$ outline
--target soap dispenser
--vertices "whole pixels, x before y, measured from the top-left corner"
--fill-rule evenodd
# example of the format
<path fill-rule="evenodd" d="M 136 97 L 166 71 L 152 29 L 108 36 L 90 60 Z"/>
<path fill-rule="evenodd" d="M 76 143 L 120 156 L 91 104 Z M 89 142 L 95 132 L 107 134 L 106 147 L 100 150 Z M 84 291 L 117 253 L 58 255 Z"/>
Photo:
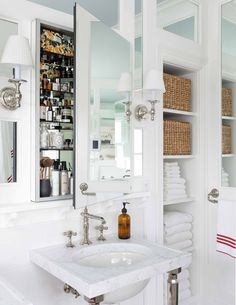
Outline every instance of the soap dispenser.
<path fill-rule="evenodd" d="M 127 213 L 126 205 L 130 203 L 127 202 L 123 202 L 123 206 L 124 206 L 122 210 L 122 214 L 119 215 L 118 220 L 118 237 L 121 239 L 129 239 L 130 237 L 130 229 L 131 221 L 130 217 Z"/>

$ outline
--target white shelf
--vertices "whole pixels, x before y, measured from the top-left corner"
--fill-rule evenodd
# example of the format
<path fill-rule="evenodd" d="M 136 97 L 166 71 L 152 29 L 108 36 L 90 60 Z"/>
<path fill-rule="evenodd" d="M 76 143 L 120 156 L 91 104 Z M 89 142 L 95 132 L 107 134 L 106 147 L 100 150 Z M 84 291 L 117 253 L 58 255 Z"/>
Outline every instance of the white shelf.
<path fill-rule="evenodd" d="M 223 153 L 222 158 L 228 158 L 235 157 L 236 155 L 234 154 L 224 154 Z"/>
<path fill-rule="evenodd" d="M 195 201 L 195 199 L 190 197 L 189 198 L 185 198 L 181 199 L 182 198 L 178 199 L 169 201 L 164 201 L 164 206 L 174 205 L 177 204 L 190 203 L 194 201 Z"/>
<path fill-rule="evenodd" d="M 225 120 L 236 121 L 236 117 L 226 116 L 222 116 L 222 120 Z"/>
<path fill-rule="evenodd" d="M 198 115 L 194 112 L 183 111 L 179 110 L 164 108 L 163 111 L 165 113 L 174 114 L 181 115 L 192 116 L 196 116 Z"/>
<path fill-rule="evenodd" d="M 165 155 L 162 157 L 166 160 L 175 159 L 192 159 L 196 157 L 193 155 Z"/>

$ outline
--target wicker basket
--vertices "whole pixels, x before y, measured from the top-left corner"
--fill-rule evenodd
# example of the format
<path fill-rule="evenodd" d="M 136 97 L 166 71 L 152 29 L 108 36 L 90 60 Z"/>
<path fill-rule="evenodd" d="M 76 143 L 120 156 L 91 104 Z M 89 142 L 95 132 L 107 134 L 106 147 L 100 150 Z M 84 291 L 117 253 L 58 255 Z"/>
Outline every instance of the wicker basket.
<path fill-rule="evenodd" d="M 164 120 L 164 155 L 187 155 L 191 154 L 192 149 L 191 148 L 191 124 L 188 122 L 182 122 L 170 120 Z"/>
<path fill-rule="evenodd" d="M 191 80 L 181 77 L 174 76 L 169 74 L 164 74 L 164 80 L 166 92 L 164 94 L 164 108 L 166 108 L 185 111 L 191 111 Z"/>
<path fill-rule="evenodd" d="M 231 154 L 231 126 L 229 125 L 223 125 L 222 128 L 222 153 L 225 154 Z"/>
<path fill-rule="evenodd" d="M 222 115 L 225 116 L 232 116 L 232 90 L 228 88 L 222 88 Z"/>

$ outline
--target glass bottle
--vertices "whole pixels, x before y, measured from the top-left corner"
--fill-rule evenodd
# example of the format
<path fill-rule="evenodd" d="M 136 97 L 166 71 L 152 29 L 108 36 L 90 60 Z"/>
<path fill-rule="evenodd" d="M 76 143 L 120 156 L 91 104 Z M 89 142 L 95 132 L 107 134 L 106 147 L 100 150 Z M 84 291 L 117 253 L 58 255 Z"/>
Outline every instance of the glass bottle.
<path fill-rule="evenodd" d="M 42 124 L 41 128 L 40 139 L 40 147 L 44 149 L 47 149 L 49 146 L 49 134 L 47 126 L 47 124 Z"/>
<path fill-rule="evenodd" d="M 52 140 L 52 146 L 58 149 L 63 149 L 64 147 L 64 135 L 61 131 L 62 127 L 60 126 L 55 126 L 55 130 L 57 130 L 53 133 Z"/>

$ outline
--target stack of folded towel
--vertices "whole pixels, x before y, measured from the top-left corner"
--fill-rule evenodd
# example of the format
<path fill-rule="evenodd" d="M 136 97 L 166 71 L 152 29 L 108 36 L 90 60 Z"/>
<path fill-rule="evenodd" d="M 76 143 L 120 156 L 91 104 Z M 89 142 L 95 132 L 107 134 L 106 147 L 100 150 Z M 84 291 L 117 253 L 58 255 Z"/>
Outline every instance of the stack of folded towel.
<path fill-rule="evenodd" d="M 190 305 L 191 295 L 192 297 L 191 289 L 190 276 L 190 272 L 188 267 L 184 267 L 183 269 L 182 267 L 182 272 L 178 275 L 179 283 L 179 304 L 182 305 Z"/>
<path fill-rule="evenodd" d="M 222 168 L 222 186 L 225 187 L 229 187 L 229 174 L 225 171 L 223 167 Z"/>
<path fill-rule="evenodd" d="M 169 201 L 179 199 L 183 199 L 187 197 L 185 185 L 185 179 L 181 177 L 180 170 L 180 166 L 179 168 L 178 162 L 165 162 L 164 165 L 164 201 Z"/>
<path fill-rule="evenodd" d="M 168 211 L 164 213 L 164 241 L 166 246 L 176 249 L 184 251 L 191 251 L 193 243 L 192 240 L 193 235 L 192 234 L 192 226 L 193 218 L 191 214 L 174 211 Z"/>

